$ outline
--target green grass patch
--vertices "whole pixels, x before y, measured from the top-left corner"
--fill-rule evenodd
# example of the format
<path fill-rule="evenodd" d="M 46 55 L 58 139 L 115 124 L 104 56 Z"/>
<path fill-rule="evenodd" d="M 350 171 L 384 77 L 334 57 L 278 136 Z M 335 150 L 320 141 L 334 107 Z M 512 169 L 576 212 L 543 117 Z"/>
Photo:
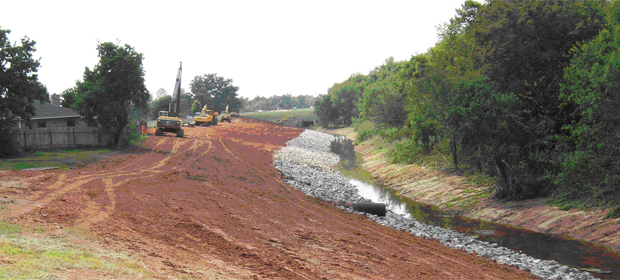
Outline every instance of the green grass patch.
<path fill-rule="evenodd" d="M 22 152 L 15 156 L 0 159 L 0 170 L 20 170 L 30 168 L 55 167 L 62 169 L 68 169 L 79 164 L 80 163 L 94 158 L 98 158 L 111 152 L 110 149 L 87 150 L 77 149 L 73 150 L 40 151 L 26 152 Z"/>
<path fill-rule="evenodd" d="M 558 209 L 563 210 L 577 209 L 580 210 L 586 210 L 590 208 L 588 202 L 581 199 L 572 199 L 568 198 L 568 195 L 564 194 L 556 195 L 554 194 L 546 200 L 547 204 L 552 205 L 558 207 Z"/>
<path fill-rule="evenodd" d="M 287 110 L 275 111 L 257 112 L 241 113 L 240 116 L 274 122 L 277 122 L 289 118 L 295 118 L 299 120 L 318 120 L 317 116 L 314 113 L 314 109 L 308 108 L 301 109 Z"/>
<path fill-rule="evenodd" d="M 126 255 L 107 251 L 100 246 L 92 249 L 69 243 L 62 238 L 49 238 L 38 229 L 24 230 L 20 227 L 0 220 L 0 258 L 2 262 L 0 266 L 0 279 L 57 279 L 56 272 L 71 270 L 77 271 L 84 270 L 90 274 L 99 272 L 107 277 L 125 279 L 148 278 L 148 274 L 144 268 Z"/>
<path fill-rule="evenodd" d="M 20 233 L 22 232 L 22 230 L 20 226 L 8 223 L 1 220 L 0 221 L 0 236 L 3 235 L 7 235 L 11 234 Z"/>
<path fill-rule="evenodd" d="M 356 123 L 354 125 L 354 129 L 356 132 L 360 132 L 370 130 L 374 130 L 375 128 L 375 126 L 373 122 L 369 121 L 364 121 L 358 124 L 359 123 Z"/>
<path fill-rule="evenodd" d="M 620 206 L 616 206 L 609 211 L 604 218 L 607 219 L 612 218 L 616 218 L 620 217 Z"/>
<path fill-rule="evenodd" d="M 491 186 L 498 180 L 496 179 L 481 173 L 475 172 L 472 174 L 468 172 L 464 172 L 465 179 L 465 183 L 466 183 L 473 186 Z"/>
<path fill-rule="evenodd" d="M 26 162 L 20 162 L 13 165 L 12 169 L 17 170 L 25 169 L 30 168 L 36 167 L 30 163 Z"/>

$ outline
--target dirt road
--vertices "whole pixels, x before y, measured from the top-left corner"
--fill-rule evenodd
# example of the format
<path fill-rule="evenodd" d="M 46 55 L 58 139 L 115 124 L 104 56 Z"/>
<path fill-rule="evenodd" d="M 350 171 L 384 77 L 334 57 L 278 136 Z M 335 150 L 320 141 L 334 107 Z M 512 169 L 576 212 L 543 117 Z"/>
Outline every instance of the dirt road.
<path fill-rule="evenodd" d="M 148 138 L 143 150 L 106 159 L 97 163 L 70 170 L 14 171 L 0 173 L 0 182 L 20 184 L 21 188 L 0 188 L 1 194 L 16 201 L 2 212 L 3 220 L 54 230 L 87 232 L 88 237 L 82 243 L 93 240 L 119 252 L 127 252 L 151 273 L 150 278 L 172 279 L 185 278 L 212 279 L 505 279 L 536 278 L 515 268 L 442 246 L 437 242 L 378 225 L 364 217 L 343 212 L 332 205 L 306 196 L 282 182 L 279 174 L 272 164 L 272 153 L 299 134 L 302 130 L 245 119 L 234 119 L 232 123 L 221 123 L 214 127 L 186 128 L 184 139 L 170 136 Z M 78 271 L 71 273 L 65 271 L 62 275 L 81 279 L 85 276 Z M 88 277 L 96 279 L 104 276 L 95 273 Z"/>

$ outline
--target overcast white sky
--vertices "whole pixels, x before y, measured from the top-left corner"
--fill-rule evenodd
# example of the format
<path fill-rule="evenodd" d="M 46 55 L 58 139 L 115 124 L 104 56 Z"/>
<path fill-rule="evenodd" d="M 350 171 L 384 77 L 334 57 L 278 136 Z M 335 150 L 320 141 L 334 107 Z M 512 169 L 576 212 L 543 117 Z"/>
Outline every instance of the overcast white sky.
<path fill-rule="evenodd" d="M 425 52 L 437 42 L 436 26 L 451 19 L 464 0 L 414 1 L 389 0 L 275 1 L 181 1 L 115 1 L 43 1 L 3 1 L 0 28 L 12 30 L 9 39 L 14 42 L 26 36 L 37 42 L 35 56 L 42 59 L 38 77 L 51 93 L 60 93 L 82 79 L 85 67 L 91 68 L 98 63 L 97 42 L 120 42 L 132 46 L 144 55 L 146 88 L 154 95 L 160 87 L 172 93 L 179 62 L 183 62 L 182 87 L 189 91 L 189 82 L 197 75 L 216 73 L 220 76 L 231 79 L 242 97 L 282 95 L 325 94 L 329 87 L 357 72 L 366 74 L 392 55 L 397 61 L 410 59 L 413 54 Z"/>

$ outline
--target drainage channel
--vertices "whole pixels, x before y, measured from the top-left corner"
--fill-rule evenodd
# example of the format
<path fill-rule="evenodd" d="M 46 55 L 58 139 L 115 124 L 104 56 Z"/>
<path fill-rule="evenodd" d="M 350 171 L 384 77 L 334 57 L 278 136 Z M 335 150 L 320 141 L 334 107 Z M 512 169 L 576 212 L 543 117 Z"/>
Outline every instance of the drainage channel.
<path fill-rule="evenodd" d="M 554 260 L 564 265 L 583 270 L 589 271 L 593 276 L 603 279 L 620 279 L 620 254 L 609 247 L 590 242 L 573 239 L 568 236 L 562 236 L 540 233 L 520 227 L 470 218 L 442 210 L 436 206 L 422 203 L 400 196 L 393 190 L 389 189 L 373 180 L 370 173 L 362 169 L 363 155 L 355 151 L 352 141 L 343 136 L 337 136 L 336 140 L 331 143 L 331 152 L 340 156 L 339 168 L 342 175 L 350 179 L 350 183 L 356 186 L 360 195 L 377 203 L 385 203 L 388 210 L 408 217 L 412 217 L 420 222 L 445 228 L 449 228 L 461 233 L 467 234 L 481 240 L 517 251 L 542 260 Z"/>

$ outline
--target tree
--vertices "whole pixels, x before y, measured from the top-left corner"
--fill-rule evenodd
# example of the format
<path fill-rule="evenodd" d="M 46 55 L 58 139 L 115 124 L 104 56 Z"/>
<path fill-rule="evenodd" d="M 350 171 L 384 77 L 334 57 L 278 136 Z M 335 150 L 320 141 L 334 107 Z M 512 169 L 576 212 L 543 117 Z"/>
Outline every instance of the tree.
<path fill-rule="evenodd" d="M 524 199 L 548 194 L 554 187 L 549 175 L 557 170 L 556 161 L 553 157 L 558 148 L 558 136 L 564 134 L 562 127 L 573 122 L 574 105 L 568 103 L 562 109 L 559 99 L 560 87 L 563 77 L 563 69 L 570 64 L 570 50 L 576 43 L 592 39 L 603 27 L 605 1 L 561 1 L 527 0 L 525 1 L 492 1 L 478 9 L 473 22 L 467 29 L 480 51 L 475 59 L 477 65 L 483 69 L 483 75 L 487 77 L 486 83 L 492 86 L 493 95 L 505 95 L 495 100 L 506 100 L 515 96 L 517 100 L 510 99 L 510 110 L 496 111 L 506 115 L 497 117 L 501 119 L 509 117 L 519 124 L 519 132 L 499 130 L 517 137 L 504 137 L 509 142 L 503 143 L 502 153 L 493 154 L 500 176 L 498 197 L 513 199 Z"/>
<path fill-rule="evenodd" d="M 567 106 L 575 108 L 572 117 L 575 121 L 563 127 L 567 134 L 564 139 L 563 152 L 561 159 L 561 171 L 555 176 L 559 186 L 568 198 L 572 199 L 582 197 L 586 194 L 600 202 L 614 201 L 616 204 L 620 203 L 620 149 L 619 133 L 620 129 L 620 116 L 617 111 L 620 106 L 620 33 L 620 2 L 617 1 L 610 5 L 606 28 L 599 33 L 597 37 L 590 41 L 579 44 L 573 48 L 572 53 L 571 65 L 563 70 L 565 81 L 562 85 L 560 99 L 563 108 Z"/>
<path fill-rule="evenodd" d="M 481 9 L 472 28 L 475 40 L 485 49 L 482 59 L 485 74 L 498 93 L 516 93 L 525 106 L 523 111 L 524 119 L 531 130 L 534 142 L 545 145 L 537 140 L 545 137 L 546 131 L 550 130 L 559 134 L 563 125 L 572 120 L 566 119 L 570 114 L 567 107 L 563 110 L 559 109 L 558 97 L 564 69 L 570 62 L 570 50 L 575 44 L 595 37 L 604 26 L 604 15 L 603 8 L 606 4 L 602 1 L 561 1 L 530 0 L 526 1 L 492 1 Z"/>
<path fill-rule="evenodd" d="M 194 116 L 195 112 L 200 112 L 203 106 L 202 106 L 200 102 L 201 101 L 195 100 L 192 104 L 190 111 L 190 115 L 193 116 Z"/>
<path fill-rule="evenodd" d="M 160 98 L 155 100 L 154 99 L 152 106 L 150 110 L 151 110 L 150 116 L 152 120 L 159 118 L 159 112 L 162 111 L 169 111 L 170 101 L 171 103 L 172 97 L 169 95 L 165 95 Z"/>
<path fill-rule="evenodd" d="M 64 90 L 61 94 L 62 97 L 61 104 L 62 107 L 71 108 L 73 108 L 75 104 L 76 95 L 78 94 L 77 87 L 78 86 L 74 86 L 74 87 Z"/>
<path fill-rule="evenodd" d="M 130 114 L 135 108 L 146 109 L 150 95 L 144 84 L 143 55 L 127 44 L 122 46 L 109 42 L 98 44 L 97 48 L 100 61 L 92 70 L 86 67 L 84 75 L 84 81 L 77 83 L 78 94 L 76 96 L 75 108 L 84 118 L 86 122 L 92 125 L 98 125 L 115 132 L 114 137 L 115 144 L 119 144 L 122 131 L 130 123 Z"/>
<path fill-rule="evenodd" d="M 191 106 L 193 102 L 192 99 L 192 94 L 183 92 L 180 96 L 181 103 L 180 106 L 180 110 L 181 114 L 180 118 L 190 115 L 193 116 L 193 114 L 191 111 Z"/>
<path fill-rule="evenodd" d="M 328 128 L 330 125 L 335 126 L 337 125 L 338 116 L 338 112 L 334 108 L 331 94 L 327 94 L 320 99 L 318 99 L 315 103 L 314 113 L 316 114 L 320 122 L 324 128 Z"/>
<path fill-rule="evenodd" d="M 159 99 L 163 97 L 168 94 L 167 90 L 163 88 L 159 88 L 161 89 L 158 89 L 155 96 L 155 100 Z"/>
<path fill-rule="evenodd" d="M 47 89 L 38 81 L 38 77 L 36 73 L 40 65 L 39 59 L 33 59 L 33 53 L 36 51 L 35 46 L 36 42 L 31 40 L 27 37 L 21 38 L 21 45 L 11 44 L 8 38 L 9 30 L 0 29 L 0 124 L 0 156 L 11 154 L 19 150 L 19 145 L 15 143 L 14 124 L 16 118 L 28 120 L 35 114 L 34 101 L 49 101 Z"/>
<path fill-rule="evenodd" d="M 238 110 L 241 106 L 241 100 L 237 97 L 239 88 L 232 85 L 233 81 L 230 79 L 226 79 L 216 74 L 205 74 L 200 76 L 195 76 L 193 80 L 190 83 L 191 92 L 194 94 L 196 100 L 200 101 L 203 106 L 206 105 L 211 109 L 217 112 L 223 111 L 228 104 L 230 110 Z"/>

